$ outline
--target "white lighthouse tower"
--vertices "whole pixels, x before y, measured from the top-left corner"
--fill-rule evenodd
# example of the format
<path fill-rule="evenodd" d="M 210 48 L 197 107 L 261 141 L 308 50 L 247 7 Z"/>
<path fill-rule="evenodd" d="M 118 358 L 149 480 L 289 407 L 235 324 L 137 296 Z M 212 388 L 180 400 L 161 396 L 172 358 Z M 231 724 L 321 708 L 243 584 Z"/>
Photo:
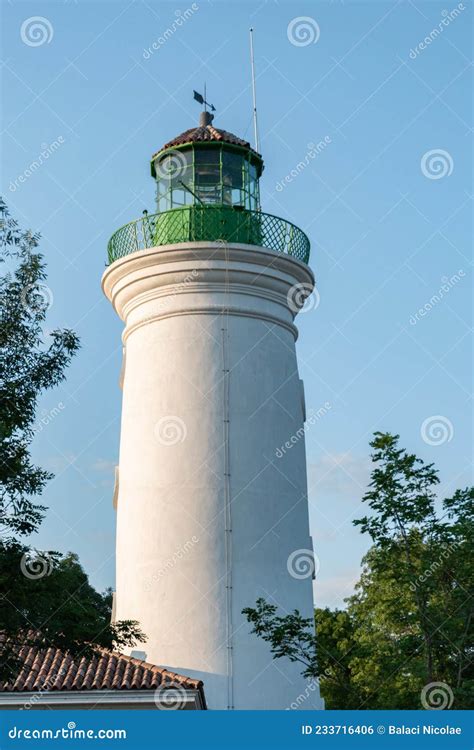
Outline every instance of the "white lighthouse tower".
<path fill-rule="evenodd" d="M 246 142 L 212 125 L 212 116 L 204 111 L 199 124 L 166 144 L 152 159 L 152 173 L 157 185 L 157 211 L 119 229 L 109 243 L 109 264 L 102 281 L 104 291 L 124 323 L 122 380 L 123 398 L 119 466 L 116 474 L 117 546 L 116 619 L 137 619 L 148 640 L 141 646 L 148 661 L 203 680 L 209 709 L 286 709 L 302 695 L 301 709 L 321 708 L 319 693 L 309 689 L 299 666 L 286 659 L 274 660 L 266 643 L 254 635 L 242 611 L 261 597 L 278 606 L 281 614 L 297 609 L 306 617 L 312 617 L 312 544 L 309 532 L 304 431 L 305 410 L 303 385 L 297 369 L 294 316 L 313 286 L 313 274 L 308 266 L 309 242 L 305 234 L 290 222 L 260 211 L 259 179 L 263 169 L 262 157 Z"/>

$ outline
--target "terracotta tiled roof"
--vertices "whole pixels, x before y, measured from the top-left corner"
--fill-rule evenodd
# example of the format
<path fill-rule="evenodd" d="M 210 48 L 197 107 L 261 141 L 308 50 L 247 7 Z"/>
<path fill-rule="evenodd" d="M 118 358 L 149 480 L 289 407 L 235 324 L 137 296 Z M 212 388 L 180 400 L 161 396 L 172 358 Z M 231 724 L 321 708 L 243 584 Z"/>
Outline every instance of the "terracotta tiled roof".
<path fill-rule="evenodd" d="M 175 673 L 135 658 L 103 649 L 98 650 L 98 654 L 91 657 L 80 657 L 75 660 L 69 655 L 55 648 L 38 649 L 38 647 L 24 646 L 17 653 L 23 665 L 15 680 L 0 685 L 0 692 L 35 692 L 41 690 L 58 691 L 105 690 L 147 690 L 169 685 L 178 686 L 191 690 L 198 690 L 204 699 L 202 682 Z"/>
<path fill-rule="evenodd" d="M 256 153 L 251 147 L 249 142 L 244 140 L 225 130 L 215 128 L 212 124 L 202 126 L 198 126 L 185 131 L 168 142 L 157 152 L 152 156 L 154 157 L 163 150 L 175 146 L 198 142 L 211 141 L 220 141 L 243 147 Z"/>

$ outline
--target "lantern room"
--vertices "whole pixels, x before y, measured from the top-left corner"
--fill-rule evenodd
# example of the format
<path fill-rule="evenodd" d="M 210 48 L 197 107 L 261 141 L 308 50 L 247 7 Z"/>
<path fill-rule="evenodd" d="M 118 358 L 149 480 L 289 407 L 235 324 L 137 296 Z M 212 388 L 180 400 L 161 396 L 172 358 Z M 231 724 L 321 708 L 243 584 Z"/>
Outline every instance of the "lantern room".
<path fill-rule="evenodd" d="M 262 156 L 251 147 L 249 142 L 213 125 L 213 115 L 205 110 L 200 116 L 199 125 L 185 131 L 164 145 L 151 159 L 151 173 L 156 185 L 157 212 L 143 211 L 143 217 L 131 222 L 117 230 L 110 239 L 108 247 L 109 263 L 137 250 L 191 242 L 222 242 L 256 246 L 291 255 L 307 263 L 309 258 L 310 243 L 304 232 L 290 222 L 273 215 L 261 212 L 259 182 L 264 166 Z"/>
<path fill-rule="evenodd" d="M 202 112 L 199 127 L 188 130 L 168 143 L 152 157 L 151 172 L 156 181 L 157 195 L 157 209 L 159 213 L 191 206 L 214 206 L 235 208 L 243 210 L 255 211 L 260 209 L 259 180 L 263 170 L 263 161 L 260 155 L 251 148 L 249 143 L 225 131 L 212 127 L 212 115 L 208 112 Z"/>

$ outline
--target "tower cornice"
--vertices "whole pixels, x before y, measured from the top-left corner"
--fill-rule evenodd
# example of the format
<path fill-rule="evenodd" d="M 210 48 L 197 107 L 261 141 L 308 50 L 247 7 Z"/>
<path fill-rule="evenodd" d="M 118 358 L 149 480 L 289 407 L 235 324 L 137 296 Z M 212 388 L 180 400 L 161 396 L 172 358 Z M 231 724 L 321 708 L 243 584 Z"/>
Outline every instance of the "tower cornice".
<path fill-rule="evenodd" d="M 114 262 L 105 272 L 102 279 L 103 290 L 126 325 L 124 340 L 139 326 L 177 315 L 209 314 L 214 315 L 221 313 L 259 318 L 287 329 L 297 339 L 297 329 L 293 322 L 297 309 L 292 302 L 295 296 L 290 290 L 302 288 L 307 295 L 314 285 L 314 276 L 307 265 L 289 256 L 251 245 L 214 242 L 191 242 L 153 248 L 131 254 Z"/>

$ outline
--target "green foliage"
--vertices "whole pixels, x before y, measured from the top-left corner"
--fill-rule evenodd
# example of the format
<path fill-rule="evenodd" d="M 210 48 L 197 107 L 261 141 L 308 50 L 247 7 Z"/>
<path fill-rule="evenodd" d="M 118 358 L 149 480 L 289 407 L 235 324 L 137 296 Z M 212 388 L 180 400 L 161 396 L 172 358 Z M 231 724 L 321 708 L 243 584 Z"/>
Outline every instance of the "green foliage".
<path fill-rule="evenodd" d="M 36 531 L 43 517 L 45 508 L 32 500 L 40 495 L 52 474 L 32 464 L 30 453 L 30 444 L 34 435 L 34 417 L 39 396 L 62 381 L 67 367 L 79 344 L 76 334 L 68 329 L 51 331 L 49 345 L 45 345 L 42 327 L 45 321 L 48 305 L 44 296 L 46 288 L 43 282 L 46 278 L 45 262 L 37 249 L 39 236 L 20 230 L 16 222 L 11 218 L 4 202 L 0 198 L 0 263 L 13 265 L 0 278 L 0 529 L 22 535 Z"/>
<path fill-rule="evenodd" d="M 315 609 L 316 640 L 317 658 L 319 668 L 316 674 L 319 678 L 321 693 L 325 699 L 327 709 L 333 708 L 358 709 L 360 702 L 360 692 L 354 683 L 353 664 L 357 653 L 355 641 L 355 622 L 346 610 Z"/>
<path fill-rule="evenodd" d="M 275 609 L 260 599 L 255 609 L 244 610 L 256 633 L 270 643 L 274 658 L 293 657 L 295 647 L 301 662 L 307 664 L 303 675 L 319 679 L 321 692 L 329 709 L 422 709 L 421 691 L 432 682 L 444 682 L 453 696 L 453 708 L 469 708 L 474 702 L 473 628 L 472 583 L 474 579 L 473 531 L 474 488 L 459 489 L 442 502 L 440 515 L 436 513 L 434 489 L 439 482 L 436 469 L 398 447 L 398 436 L 376 433 L 372 442 L 374 467 L 369 488 L 363 499 L 373 512 L 353 522 L 372 537 L 373 545 L 363 560 L 361 577 L 345 611 L 316 610 L 316 642 L 311 624 L 292 615 L 277 617 Z"/>
<path fill-rule="evenodd" d="M 364 655 L 358 666 L 358 682 L 367 702 L 374 708 L 418 708 L 422 686 L 437 681 L 447 683 L 453 692 L 457 708 L 463 708 L 473 689 L 472 641 L 473 577 L 473 488 L 458 489 L 452 497 L 443 499 L 441 516 L 436 515 L 434 489 L 439 481 L 436 469 L 398 447 L 398 436 L 375 432 L 372 458 L 375 464 L 369 489 L 363 499 L 370 507 L 372 514 L 354 522 L 371 535 L 374 545 L 363 561 L 364 567 L 356 595 L 349 600 L 349 611 L 357 622 L 357 639 L 364 647 Z"/>
<path fill-rule="evenodd" d="M 0 544 L 0 589 L 2 596 L 1 628 L 5 638 L 0 645 L 0 680 L 8 679 L 18 667 L 15 645 L 26 643 L 43 647 L 53 646 L 69 652 L 72 656 L 91 656 L 96 647 L 121 648 L 146 639 L 135 621 L 121 621 L 111 625 L 111 591 L 100 594 L 91 585 L 75 554 L 60 555 L 54 552 L 43 552 L 35 553 L 27 546 L 15 541 L 10 540 Z"/>
<path fill-rule="evenodd" d="M 263 598 L 258 598 L 255 608 L 245 608 L 242 612 L 253 626 L 252 632 L 261 637 L 270 644 L 271 653 L 277 658 L 285 656 L 293 662 L 297 661 L 304 665 L 303 676 L 310 677 L 317 673 L 316 653 L 311 620 L 303 618 L 297 610 L 290 614 L 283 617 L 276 615 L 277 607 L 266 602 Z"/>
<path fill-rule="evenodd" d="M 434 503 L 435 497 L 434 488 L 439 482 L 437 473 L 432 464 L 426 465 L 421 459 L 398 448 L 398 436 L 377 432 L 370 445 L 374 448 L 372 459 L 376 466 L 373 470 L 369 490 L 363 498 L 374 512 L 372 516 L 355 520 L 354 525 L 360 525 L 363 533 L 369 533 L 374 543 L 380 546 L 387 544 L 400 535 L 404 536 L 408 529 L 415 527 L 421 530 L 428 529 L 434 520 Z"/>
<path fill-rule="evenodd" d="M 66 370 L 79 345 L 77 335 L 69 329 L 52 330 L 49 343 L 45 345 L 43 329 L 49 304 L 45 262 L 37 249 L 39 236 L 21 230 L 11 217 L 4 202 L 0 198 L 0 258 L 4 271 L 0 282 L 0 528 L 4 535 L 0 543 L 0 588 L 2 603 L 0 610 L 0 680 L 11 678 L 20 665 L 17 658 L 18 646 L 24 644 L 59 647 L 74 656 L 91 655 L 96 647 L 121 648 L 146 639 L 135 621 L 121 621 L 111 625 L 111 593 L 100 594 L 92 588 L 76 556 L 72 554 L 62 555 L 56 552 L 36 552 L 14 538 L 37 531 L 46 508 L 36 502 L 52 474 L 32 463 L 30 453 L 38 397 L 64 379 Z"/>

